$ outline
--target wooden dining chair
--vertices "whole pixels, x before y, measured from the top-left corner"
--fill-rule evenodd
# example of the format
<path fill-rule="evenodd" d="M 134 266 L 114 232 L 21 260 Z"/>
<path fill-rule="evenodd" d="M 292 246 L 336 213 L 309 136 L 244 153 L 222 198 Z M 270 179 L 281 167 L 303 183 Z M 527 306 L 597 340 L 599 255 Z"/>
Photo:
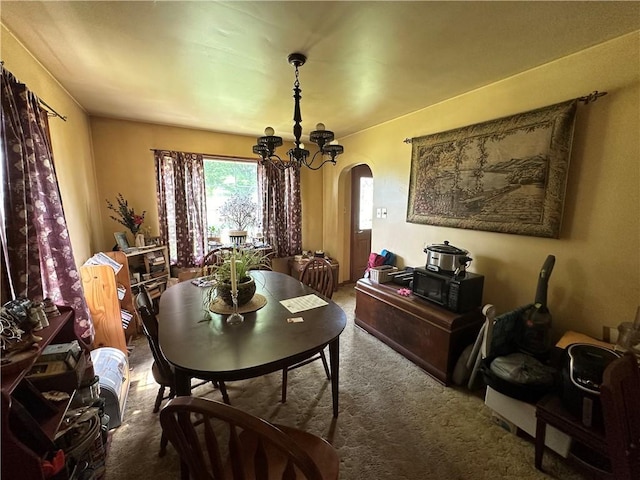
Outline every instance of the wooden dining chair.
<path fill-rule="evenodd" d="M 222 261 L 222 253 L 224 249 L 222 247 L 218 247 L 211 250 L 205 255 L 201 263 L 200 267 L 210 266 L 214 266 L 219 265 Z"/>
<path fill-rule="evenodd" d="M 640 372 L 636 358 L 632 353 L 628 353 L 615 360 L 606 367 L 600 389 L 600 396 L 605 426 L 605 434 L 613 477 L 617 480 L 640 479 Z"/>
<path fill-rule="evenodd" d="M 245 480 L 251 479 L 272 480 L 304 479 L 309 480 L 337 480 L 339 473 L 339 459 L 337 451 L 326 441 L 320 437 L 298 429 L 272 424 L 260 418 L 226 404 L 209 399 L 189 397 L 178 397 L 169 401 L 160 412 L 160 421 L 164 433 L 179 454 L 181 460 L 188 470 L 189 478 L 196 480 L 220 480 L 224 479 Z M 183 471 L 183 479 L 187 472 Z"/>
<path fill-rule="evenodd" d="M 300 277 L 300 281 L 304 284 L 312 288 L 326 297 L 330 299 L 332 296 L 334 288 L 334 281 L 332 265 L 328 260 L 320 257 L 313 257 L 307 262 L 302 271 Z"/>
<path fill-rule="evenodd" d="M 330 299 L 332 296 L 334 288 L 333 270 L 330 262 L 323 258 L 318 257 L 314 257 L 307 262 L 302 271 L 300 277 L 300 281 L 304 284 L 312 288 L 324 296 Z M 286 403 L 288 376 L 288 372 L 317 360 L 321 360 L 324 368 L 327 379 L 330 380 L 330 375 L 328 363 L 324 352 L 325 344 L 318 354 L 308 359 L 283 369 L 282 394 L 281 402 Z"/>
<path fill-rule="evenodd" d="M 136 299 L 136 306 L 143 322 L 143 331 L 147 339 L 154 361 L 152 367 L 152 374 L 159 387 L 154 404 L 153 413 L 157 413 L 163 400 L 174 398 L 176 396 L 175 379 L 172 368 L 164 356 L 159 346 L 158 333 L 158 323 L 152 301 L 146 289 L 142 285 Z M 230 403 L 226 389 L 226 385 L 222 382 L 212 382 L 215 388 L 219 388 L 225 402 Z M 161 441 L 159 456 L 163 456 L 166 452 L 167 440 L 163 433 Z M 191 386 L 194 388 L 208 382 L 202 381 Z M 169 391 L 167 395 L 164 394 L 168 387 Z"/>

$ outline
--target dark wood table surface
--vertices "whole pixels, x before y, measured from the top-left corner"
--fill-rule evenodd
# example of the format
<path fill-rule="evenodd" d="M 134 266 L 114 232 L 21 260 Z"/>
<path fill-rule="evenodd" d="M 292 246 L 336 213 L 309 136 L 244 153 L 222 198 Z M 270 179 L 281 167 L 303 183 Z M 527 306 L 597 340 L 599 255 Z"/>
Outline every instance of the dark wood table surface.
<path fill-rule="evenodd" d="M 267 298 L 267 304 L 256 312 L 244 313 L 244 323 L 237 325 L 226 325 L 226 315 L 210 313 L 204 309 L 204 293 L 206 288 L 195 286 L 189 281 L 179 283 L 167 289 L 161 296 L 159 312 L 159 343 L 166 358 L 175 367 L 177 395 L 189 395 L 191 378 L 220 381 L 231 381 L 251 378 L 277 371 L 311 357 L 327 345 L 329 346 L 333 408 L 334 417 L 338 416 L 338 395 L 339 337 L 346 325 L 346 315 L 338 305 L 288 275 L 276 272 L 261 270 L 250 272 L 256 283 L 257 292 Z M 290 313 L 279 301 L 305 295 L 314 293 L 327 301 L 328 305 L 297 313 Z M 289 317 L 302 317 L 305 321 L 298 323 L 287 323 Z"/>

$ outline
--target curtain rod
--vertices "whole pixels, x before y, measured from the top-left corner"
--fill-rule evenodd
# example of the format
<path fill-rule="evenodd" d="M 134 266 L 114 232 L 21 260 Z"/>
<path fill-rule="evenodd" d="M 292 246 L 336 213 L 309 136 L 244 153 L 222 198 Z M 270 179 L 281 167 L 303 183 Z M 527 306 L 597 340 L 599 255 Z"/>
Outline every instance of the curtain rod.
<path fill-rule="evenodd" d="M 38 102 L 47 110 L 47 115 L 50 117 L 57 117 L 61 119 L 66 122 L 67 121 L 67 117 L 62 115 L 59 113 L 45 102 L 42 99 L 38 98 Z"/>
<path fill-rule="evenodd" d="M 253 161 L 257 161 L 257 159 L 247 157 L 243 157 L 224 155 L 207 153 L 191 152 L 179 152 L 182 153 L 196 155 L 200 155 L 208 157 L 212 157 L 224 159 L 235 160 Z M 153 149 L 153 148 L 149 151 L 156 152 L 171 152 L 174 150 L 162 149 Z"/>
<path fill-rule="evenodd" d="M 607 95 L 608 92 L 600 92 L 596 90 L 585 96 L 575 98 L 576 101 L 584 103 L 586 105 L 590 103 L 594 102 L 599 98 L 603 96 Z M 405 138 L 402 143 L 411 144 L 412 142 L 412 138 Z"/>
<path fill-rule="evenodd" d="M 39 104 L 47 110 L 47 115 L 50 117 L 56 117 L 60 118 L 64 121 L 67 121 L 67 117 L 60 114 L 54 109 L 36 95 Z M 4 60 L 0 60 L 0 67 L 1 65 L 4 71 Z"/>

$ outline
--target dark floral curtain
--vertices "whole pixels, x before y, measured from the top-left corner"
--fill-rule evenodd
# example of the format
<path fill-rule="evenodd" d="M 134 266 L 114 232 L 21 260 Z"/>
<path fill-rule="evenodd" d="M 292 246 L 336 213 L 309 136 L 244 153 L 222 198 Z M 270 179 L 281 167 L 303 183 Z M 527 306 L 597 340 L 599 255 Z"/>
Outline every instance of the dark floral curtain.
<path fill-rule="evenodd" d="M 301 253 L 302 248 L 300 182 L 300 172 L 298 168 L 292 167 L 283 171 L 269 164 L 258 165 L 258 181 L 259 197 L 263 213 L 262 222 L 263 233 L 273 249 L 275 257 L 285 257 Z"/>
<path fill-rule="evenodd" d="M 202 154 L 159 150 L 154 151 L 155 161 L 156 187 L 161 239 L 169 248 L 171 263 L 179 267 L 190 267 L 200 264 L 206 252 L 206 195 L 204 179 L 204 163 Z"/>
<path fill-rule="evenodd" d="M 85 300 L 79 275 L 75 263 L 55 172 L 48 130 L 48 119 L 45 111 L 41 110 L 38 98 L 3 67 L 2 72 L 2 185 L 3 193 L 2 226 L 3 260 L 8 273 L 9 289 L 14 297 L 26 297 L 37 302 L 48 296 L 55 304 L 71 306 L 75 312 L 75 332 L 88 346 L 93 342 L 94 329 Z"/>

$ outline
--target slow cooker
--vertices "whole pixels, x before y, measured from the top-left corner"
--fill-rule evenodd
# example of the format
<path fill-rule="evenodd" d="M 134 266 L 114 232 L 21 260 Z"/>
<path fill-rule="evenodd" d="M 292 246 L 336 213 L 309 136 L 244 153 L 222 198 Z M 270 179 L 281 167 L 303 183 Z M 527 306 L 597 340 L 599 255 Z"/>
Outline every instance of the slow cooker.
<path fill-rule="evenodd" d="M 600 398 L 600 386 L 605 368 L 614 360 L 620 357 L 619 353 L 602 346 L 583 343 L 575 343 L 568 346 L 566 350 L 562 374 L 562 399 L 565 406 L 568 410 L 581 419 L 584 426 L 602 426 L 603 422 Z"/>
<path fill-rule="evenodd" d="M 427 254 L 426 269 L 437 272 L 450 273 L 460 273 L 465 271 L 467 264 L 473 259 L 468 256 L 469 251 L 450 245 L 447 240 L 442 244 L 433 244 L 426 247 L 423 251 Z"/>

